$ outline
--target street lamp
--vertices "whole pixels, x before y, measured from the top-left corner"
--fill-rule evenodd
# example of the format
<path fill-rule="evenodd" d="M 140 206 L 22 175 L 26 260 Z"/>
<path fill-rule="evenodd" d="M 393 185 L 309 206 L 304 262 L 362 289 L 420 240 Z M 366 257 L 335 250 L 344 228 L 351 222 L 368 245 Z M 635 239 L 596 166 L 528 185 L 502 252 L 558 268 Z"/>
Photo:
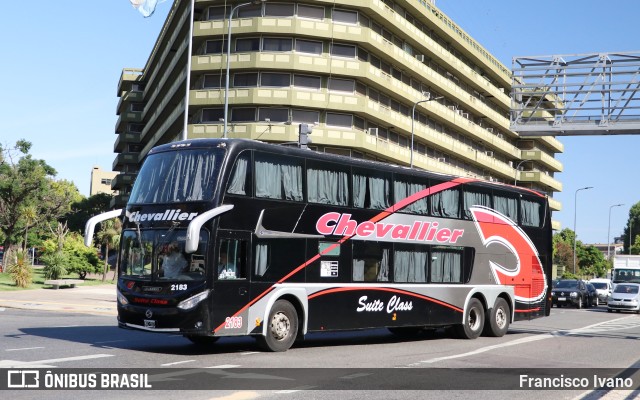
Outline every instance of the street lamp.
<path fill-rule="evenodd" d="M 521 160 L 516 166 L 515 168 L 516 172 L 515 171 L 514 186 L 518 185 L 517 184 L 518 176 L 518 172 L 520 167 L 523 163 L 528 161 L 532 161 L 533 160 L 524 159 L 526 160 Z"/>
<path fill-rule="evenodd" d="M 576 272 L 576 246 L 577 238 L 576 227 L 577 205 L 577 193 L 582 190 L 586 190 L 594 188 L 592 187 L 582 187 L 584 188 L 580 188 L 575 191 L 574 202 L 574 233 L 573 254 L 573 273 L 575 276 Z"/>
<path fill-rule="evenodd" d="M 608 229 L 607 242 L 608 246 L 607 251 L 607 259 L 610 260 L 610 228 L 611 212 L 612 208 L 624 205 L 622 202 L 621 204 L 619 204 L 611 205 L 609 209 L 609 216 Z"/>
<path fill-rule="evenodd" d="M 414 142 L 414 130 L 415 110 L 417 105 L 421 103 L 428 102 L 433 100 L 437 100 L 443 98 L 443 96 L 441 96 L 431 99 L 431 95 L 430 92 L 422 92 L 425 99 L 417 101 L 413 104 L 411 117 L 411 137 L 410 160 L 410 167 L 413 168 L 413 164 Z"/>
<path fill-rule="evenodd" d="M 238 9 L 244 6 L 261 4 L 267 0 L 252 0 L 251 2 L 243 3 L 239 4 L 232 8 L 229 14 L 228 23 L 228 27 L 226 60 L 225 92 L 224 107 L 224 117 L 223 138 L 227 138 L 228 114 L 228 101 L 229 83 L 230 61 L 231 34 L 231 30 L 233 13 Z"/>

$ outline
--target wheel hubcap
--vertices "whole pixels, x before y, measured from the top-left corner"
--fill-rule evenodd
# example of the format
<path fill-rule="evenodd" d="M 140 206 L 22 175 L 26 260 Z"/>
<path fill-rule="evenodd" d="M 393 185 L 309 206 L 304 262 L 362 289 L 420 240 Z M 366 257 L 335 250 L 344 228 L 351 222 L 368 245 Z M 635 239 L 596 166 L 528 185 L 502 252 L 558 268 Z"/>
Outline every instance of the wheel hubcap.
<path fill-rule="evenodd" d="M 496 313 L 496 321 L 497 326 L 501 329 L 506 325 L 506 314 L 504 310 L 505 309 L 499 308 Z"/>
<path fill-rule="evenodd" d="M 468 324 L 469 328 L 474 331 L 478 329 L 480 322 L 477 313 L 475 309 L 471 309 L 469 313 Z"/>
<path fill-rule="evenodd" d="M 290 331 L 290 321 L 288 317 L 282 312 L 277 312 L 273 317 L 271 323 L 271 331 L 274 338 L 279 341 L 285 339 L 288 335 Z"/>

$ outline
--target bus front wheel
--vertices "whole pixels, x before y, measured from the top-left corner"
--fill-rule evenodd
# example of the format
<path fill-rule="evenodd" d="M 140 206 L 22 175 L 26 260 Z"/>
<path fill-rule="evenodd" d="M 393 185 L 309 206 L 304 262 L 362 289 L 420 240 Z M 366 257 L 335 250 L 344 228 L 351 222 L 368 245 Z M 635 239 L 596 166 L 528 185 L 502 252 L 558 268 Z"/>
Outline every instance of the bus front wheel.
<path fill-rule="evenodd" d="M 469 301 L 466 311 L 466 317 L 462 324 L 456 326 L 456 332 L 459 337 L 465 339 L 475 339 L 483 332 L 485 317 L 484 309 L 481 302 L 478 299 L 474 298 Z"/>
<path fill-rule="evenodd" d="M 267 321 L 266 332 L 265 336 L 258 336 L 258 341 L 262 348 L 268 351 L 277 352 L 287 351 L 292 345 L 296 339 L 298 327 L 298 317 L 295 307 L 289 302 L 285 300 L 277 300 L 274 304 L 271 310 Z"/>

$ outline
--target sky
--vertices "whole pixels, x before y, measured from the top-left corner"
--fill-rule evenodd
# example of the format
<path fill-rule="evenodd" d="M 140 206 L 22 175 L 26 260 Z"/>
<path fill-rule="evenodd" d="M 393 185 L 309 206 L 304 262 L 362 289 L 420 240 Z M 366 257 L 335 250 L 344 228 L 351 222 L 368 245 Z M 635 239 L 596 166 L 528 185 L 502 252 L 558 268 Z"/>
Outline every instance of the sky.
<path fill-rule="evenodd" d="M 84 196 L 89 196 L 91 170 L 95 165 L 110 171 L 114 158 L 117 86 L 123 68 L 143 68 L 154 45 L 172 2 L 168 0 L 158 5 L 154 15 L 146 19 L 125 0 L 105 0 L 93 2 L 36 0 L 29 3 L 31 12 L 26 13 L 22 2 L 6 2 L 0 15 L 0 61 L 0 143 L 8 147 L 21 138 L 32 142 L 31 154 L 35 158 L 42 159 L 57 170 L 56 179 L 72 180 Z M 594 0 L 541 0 L 519 3 L 512 0 L 436 0 L 436 6 L 506 66 L 511 69 L 513 57 L 610 52 L 640 52 L 640 24 L 636 21 L 640 11 L 640 2 L 633 0 L 613 0 L 607 3 Z M 560 137 L 565 152 L 557 155 L 565 170 L 555 176 L 563 185 L 563 191 L 553 196 L 562 203 L 562 210 L 552 215 L 564 228 L 573 229 L 575 223 L 578 239 L 588 244 L 607 243 L 609 229 L 611 238 L 621 235 L 626 224 L 630 207 L 640 201 L 640 180 L 634 167 L 640 146 L 640 135 Z M 576 208 L 576 190 L 588 186 L 594 189 L 578 191 Z"/>

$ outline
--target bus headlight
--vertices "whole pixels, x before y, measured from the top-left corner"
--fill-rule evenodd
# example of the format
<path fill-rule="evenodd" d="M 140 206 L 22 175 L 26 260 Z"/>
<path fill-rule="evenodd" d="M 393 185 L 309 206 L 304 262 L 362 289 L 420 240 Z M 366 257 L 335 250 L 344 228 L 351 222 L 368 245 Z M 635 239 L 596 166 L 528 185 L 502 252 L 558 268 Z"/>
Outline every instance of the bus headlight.
<path fill-rule="evenodd" d="M 573 299 L 574 298 L 578 296 L 578 293 L 576 292 L 571 292 L 570 295 Z"/>
<path fill-rule="evenodd" d="M 117 296 L 118 302 L 122 305 L 127 305 L 128 303 L 128 301 L 124 295 L 119 291 L 117 291 Z"/>
<path fill-rule="evenodd" d="M 179 303 L 177 307 L 180 309 L 184 310 L 188 310 L 193 308 L 199 303 L 208 297 L 209 292 L 208 291 L 204 291 L 185 300 Z"/>

